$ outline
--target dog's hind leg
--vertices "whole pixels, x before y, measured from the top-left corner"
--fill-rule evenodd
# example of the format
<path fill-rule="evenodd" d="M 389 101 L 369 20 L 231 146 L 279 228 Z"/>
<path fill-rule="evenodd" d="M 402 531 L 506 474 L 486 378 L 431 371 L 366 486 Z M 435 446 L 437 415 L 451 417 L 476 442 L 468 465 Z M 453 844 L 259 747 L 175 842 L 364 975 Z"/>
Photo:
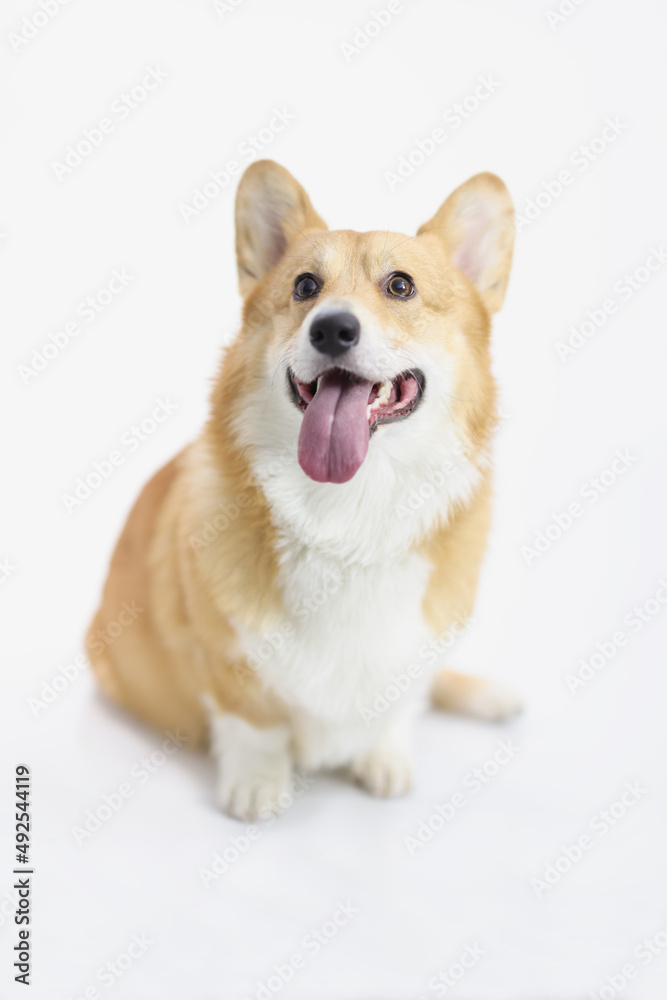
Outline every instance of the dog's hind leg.
<path fill-rule="evenodd" d="M 432 704 L 437 708 L 490 721 L 502 721 L 520 712 L 522 707 L 521 702 L 513 692 L 502 684 L 482 678 L 474 677 L 445 669 L 436 674 L 431 693 Z"/>

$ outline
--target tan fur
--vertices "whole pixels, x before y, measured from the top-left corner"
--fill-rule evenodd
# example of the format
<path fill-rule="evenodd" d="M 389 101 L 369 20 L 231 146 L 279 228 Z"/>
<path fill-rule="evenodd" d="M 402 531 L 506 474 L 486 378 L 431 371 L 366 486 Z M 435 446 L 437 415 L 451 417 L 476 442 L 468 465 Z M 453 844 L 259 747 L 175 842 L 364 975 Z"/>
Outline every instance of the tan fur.
<path fill-rule="evenodd" d="M 480 678 L 471 676 L 448 670 L 442 670 L 435 679 L 432 690 L 432 701 L 434 706 L 440 709 L 453 712 L 466 712 L 471 700 L 474 696 L 485 688 L 486 681 Z"/>
<path fill-rule="evenodd" d="M 499 212 L 512 212 L 503 184 L 491 175 L 481 175 L 452 195 L 417 238 L 383 233 L 329 232 L 303 190 L 283 168 L 259 163 L 248 169 L 237 197 L 237 248 L 240 285 L 245 298 L 242 330 L 225 354 L 213 394 L 210 420 L 201 438 L 154 476 L 139 497 L 115 550 L 101 605 L 86 640 L 91 662 L 104 693 L 159 730 L 180 728 L 193 745 L 206 742 L 207 714 L 201 695 L 207 691 L 221 710 L 232 711 L 260 727 L 284 720 L 286 708 L 262 688 L 238 650 L 235 623 L 262 632 L 281 620 L 282 596 L 278 585 L 274 525 L 260 484 L 254 478 L 235 429 L 242 415 L 243 401 L 263 356 L 278 357 L 312 304 L 293 304 L 291 290 L 295 270 L 307 270 L 315 259 L 332 293 L 353 292 L 366 308 L 392 323 L 399 339 L 442 337 L 456 315 L 468 333 L 454 344 L 465 392 L 452 404 L 471 456 L 482 462 L 494 422 L 494 392 L 489 355 L 489 314 L 501 305 L 511 258 L 511 240 L 504 229 L 495 264 L 482 276 L 478 292 L 451 261 L 455 249 L 479 220 L 469 210 L 470 197 L 481 187 L 499 201 Z M 433 565 L 424 605 L 425 620 L 438 633 L 471 612 L 489 524 L 490 477 L 487 473 L 471 502 L 419 541 L 418 547 Z M 409 315 L 379 291 L 373 275 L 393 267 L 420 273 L 420 313 Z M 273 256 L 258 236 L 252 213 L 269 171 L 274 183 L 275 221 L 269 221 L 266 239 L 276 238 Z M 443 673 L 433 695 L 439 707 L 458 709 L 474 679 Z M 107 645 L 98 636 L 116 618 L 121 602 L 135 600 L 144 611 Z M 225 528 L 206 530 L 230 503 L 238 513 Z"/>

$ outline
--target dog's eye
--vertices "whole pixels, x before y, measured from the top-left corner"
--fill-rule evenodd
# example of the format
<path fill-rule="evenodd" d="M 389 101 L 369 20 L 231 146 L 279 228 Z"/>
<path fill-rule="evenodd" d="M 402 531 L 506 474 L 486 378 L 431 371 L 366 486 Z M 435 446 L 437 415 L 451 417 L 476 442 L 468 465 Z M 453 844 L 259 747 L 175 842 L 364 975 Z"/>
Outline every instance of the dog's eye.
<path fill-rule="evenodd" d="M 302 274 L 295 280 L 294 293 L 295 298 L 301 300 L 313 297 L 319 292 L 320 286 L 317 280 L 310 274 Z"/>
<path fill-rule="evenodd" d="M 406 298 L 411 296 L 414 290 L 414 286 L 411 280 L 407 275 L 401 274 L 394 274 L 389 280 L 387 287 L 388 292 L 395 297 L 399 297 Z"/>

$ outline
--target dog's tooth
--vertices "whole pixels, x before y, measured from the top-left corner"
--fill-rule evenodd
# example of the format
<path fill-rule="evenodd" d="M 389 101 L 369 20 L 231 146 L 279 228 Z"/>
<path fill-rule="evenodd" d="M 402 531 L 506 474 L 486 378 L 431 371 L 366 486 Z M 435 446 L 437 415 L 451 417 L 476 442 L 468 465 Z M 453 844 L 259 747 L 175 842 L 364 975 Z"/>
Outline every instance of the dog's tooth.
<path fill-rule="evenodd" d="M 386 404 L 390 397 L 393 385 L 391 380 L 387 378 L 381 385 L 376 401 L 378 406 Z"/>
<path fill-rule="evenodd" d="M 377 410 L 387 402 L 390 397 L 393 385 L 392 380 L 384 380 L 381 384 L 374 402 L 370 404 L 368 409 L 369 415 L 373 412 Z"/>

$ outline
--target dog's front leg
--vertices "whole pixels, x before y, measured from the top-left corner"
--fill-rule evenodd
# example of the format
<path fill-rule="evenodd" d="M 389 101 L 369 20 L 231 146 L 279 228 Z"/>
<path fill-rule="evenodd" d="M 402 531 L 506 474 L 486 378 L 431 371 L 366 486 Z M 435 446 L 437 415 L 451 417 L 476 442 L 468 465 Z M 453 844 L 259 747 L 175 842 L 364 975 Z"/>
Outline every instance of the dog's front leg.
<path fill-rule="evenodd" d="M 411 789 L 413 778 L 413 759 L 412 736 L 415 713 L 415 707 L 411 706 L 395 712 L 390 719 L 386 720 L 371 749 L 353 760 L 350 767 L 351 773 L 358 782 L 373 795 L 379 797 L 390 797 L 405 794 Z"/>
<path fill-rule="evenodd" d="M 284 723 L 265 727 L 255 726 L 239 716 L 231 713 L 212 714 L 210 723 L 211 749 L 217 766 L 216 795 L 218 805 L 229 815 L 247 822 L 269 818 L 280 811 L 280 798 L 290 787 L 292 771 L 291 734 L 289 726 Z"/>

